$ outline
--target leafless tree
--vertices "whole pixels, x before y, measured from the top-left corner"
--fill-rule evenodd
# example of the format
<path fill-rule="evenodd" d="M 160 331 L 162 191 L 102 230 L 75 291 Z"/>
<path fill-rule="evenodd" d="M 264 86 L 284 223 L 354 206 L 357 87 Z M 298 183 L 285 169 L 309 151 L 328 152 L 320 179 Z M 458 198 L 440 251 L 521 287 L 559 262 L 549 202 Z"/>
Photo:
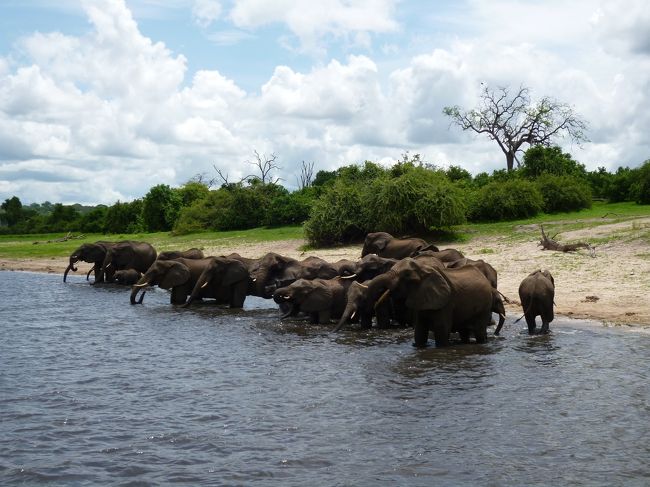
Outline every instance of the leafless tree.
<path fill-rule="evenodd" d="M 208 178 L 208 177 L 207 173 L 203 172 L 195 174 L 192 178 L 190 178 L 188 182 L 193 182 L 197 183 L 202 184 L 209 188 L 213 187 L 216 182 L 215 178 Z"/>
<path fill-rule="evenodd" d="M 544 97 L 535 103 L 531 102 L 529 88 L 521 86 L 513 97 L 507 87 L 500 87 L 495 90 L 484 84 L 480 98 L 480 104 L 478 108 L 463 112 L 459 106 L 449 106 L 444 108 L 443 113 L 451 118 L 453 123 L 465 130 L 471 130 L 479 134 L 487 134 L 491 140 L 495 140 L 506 157 L 507 170 L 512 171 L 515 160 L 520 165 L 517 153 L 522 151 L 523 144 L 549 146 L 559 135 L 567 135 L 578 143 L 588 140 L 585 134 L 588 125 L 576 114 L 572 107 L 548 97 Z"/>
<path fill-rule="evenodd" d="M 314 162 L 305 163 L 304 159 L 301 164 L 301 172 L 299 177 L 298 186 L 301 190 L 312 185 L 313 179 Z"/>
<path fill-rule="evenodd" d="M 222 185 L 226 185 L 226 187 L 229 183 L 229 176 L 228 174 L 224 174 L 221 169 L 217 168 L 218 167 L 214 164 L 213 163 L 213 168 L 214 168 L 219 178 L 222 182 Z"/>
<path fill-rule="evenodd" d="M 247 163 L 256 167 L 259 172 L 260 176 L 250 175 L 243 179 L 247 179 L 251 177 L 256 177 L 260 179 L 262 184 L 277 184 L 282 178 L 277 178 L 273 179 L 271 172 L 282 168 L 275 163 L 277 157 L 273 152 L 268 159 L 266 155 L 261 155 L 254 149 L 255 161 L 246 161 Z"/>

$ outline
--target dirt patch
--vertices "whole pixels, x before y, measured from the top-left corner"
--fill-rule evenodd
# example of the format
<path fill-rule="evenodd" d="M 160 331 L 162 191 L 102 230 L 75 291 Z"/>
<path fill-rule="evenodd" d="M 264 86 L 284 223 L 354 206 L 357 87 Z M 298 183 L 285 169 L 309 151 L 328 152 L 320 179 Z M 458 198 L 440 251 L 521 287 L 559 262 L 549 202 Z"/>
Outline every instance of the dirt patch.
<path fill-rule="evenodd" d="M 454 246 L 468 257 L 488 261 L 499 273 L 499 289 L 514 301 L 518 301 L 518 287 L 522 279 L 535 269 L 549 269 L 554 276 L 556 284 L 556 314 L 578 318 L 593 319 L 612 324 L 650 328 L 650 246 L 641 239 L 635 239 L 635 232 L 643 232 L 650 223 L 650 218 L 641 218 L 623 222 L 558 234 L 556 238 L 562 242 L 579 239 L 586 241 L 597 236 L 618 235 L 625 231 L 625 237 L 597 246 L 596 257 L 590 257 L 588 250 L 569 253 L 539 250 L 537 236 L 531 236 L 530 242 L 514 243 L 506 237 L 477 238 L 468 243 Z M 269 243 L 210 246 L 206 246 L 205 251 L 207 255 L 222 255 L 235 252 L 247 257 L 260 257 L 270 251 L 301 259 L 313 254 L 333 262 L 343 258 L 356 259 L 360 256 L 361 245 L 335 247 L 304 252 L 300 249 L 306 243 L 302 238 Z M 0 259 L 0 270 L 15 270 L 57 273 L 62 275 L 68 263 L 68 258 L 53 258 L 40 260 L 14 259 Z M 90 264 L 79 263 L 78 275 L 84 275 L 91 268 Z M 513 304 L 508 306 L 508 312 L 517 315 L 522 312 L 520 306 Z"/>

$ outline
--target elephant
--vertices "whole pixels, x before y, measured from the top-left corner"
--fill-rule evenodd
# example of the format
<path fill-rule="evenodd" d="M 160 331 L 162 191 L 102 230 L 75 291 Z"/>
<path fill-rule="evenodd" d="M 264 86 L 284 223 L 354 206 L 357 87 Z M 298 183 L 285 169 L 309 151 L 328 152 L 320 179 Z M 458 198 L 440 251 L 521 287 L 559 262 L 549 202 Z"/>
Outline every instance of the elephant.
<path fill-rule="evenodd" d="M 180 251 L 173 250 L 169 251 L 163 251 L 158 254 L 157 259 L 160 260 L 168 260 L 180 258 L 196 259 L 200 259 L 205 258 L 203 251 L 197 248 L 191 248 L 191 249 Z"/>
<path fill-rule="evenodd" d="M 481 259 L 475 260 L 467 258 L 462 258 L 451 262 L 447 262 L 445 265 L 449 268 L 458 268 L 466 265 L 470 265 L 474 266 L 480 270 L 490 282 L 490 283 L 494 289 L 497 289 L 498 275 L 496 270 L 488 263 Z"/>
<path fill-rule="evenodd" d="M 90 272 L 94 271 L 95 275 L 95 282 L 99 283 L 104 281 L 104 274 L 100 271 L 108 249 L 118 242 L 100 241 L 92 243 L 85 243 L 72 252 L 69 259 L 69 264 L 64 272 L 63 281 L 66 282 L 67 276 L 70 270 L 76 273 L 77 269 L 74 265 L 80 261 L 94 264 L 87 276 L 87 280 Z"/>
<path fill-rule="evenodd" d="M 351 279 L 353 278 L 358 281 L 364 281 L 372 279 L 378 275 L 388 271 L 398 260 L 396 259 L 380 257 L 376 254 L 367 254 L 358 261 L 345 264 L 339 267 L 339 275 L 344 279 Z"/>
<path fill-rule="evenodd" d="M 224 257 L 209 257 L 207 265 L 199 277 L 187 301 L 183 306 L 187 308 L 194 300 L 202 298 L 215 298 L 219 304 L 228 304 L 232 308 L 242 308 L 248 291 L 250 278 L 249 273 L 246 267 L 241 261 Z"/>
<path fill-rule="evenodd" d="M 317 324 L 326 324 L 333 318 L 338 319 L 342 314 L 345 307 L 347 290 L 352 282 L 337 278 L 331 279 L 322 279 L 318 278 L 313 280 L 301 279 L 297 280 L 287 286 L 276 289 L 272 296 L 275 302 L 282 305 L 288 305 L 287 310 L 282 317 L 286 317 L 300 311 L 308 314 L 312 323 Z"/>
<path fill-rule="evenodd" d="M 133 285 L 130 297 L 131 304 L 136 304 L 136 297 L 139 292 L 143 291 L 137 303 L 141 305 L 146 291 L 146 287 L 157 285 L 161 288 L 171 290 L 170 304 L 184 304 L 190 294 L 191 295 L 197 283 L 203 272 L 211 262 L 211 258 L 199 259 L 193 259 L 179 258 L 170 260 L 156 260 L 143 275 L 137 283 Z M 209 286 L 205 291 L 205 296 L 203 294 L 199 297 L 215 297 L 207 295 L 213 290 Z"/>
<path fill-rule="evenodd" d="M 134 269 L 124 269 L 115 271 L 114 275 L 114 279 L 120 284 L 128 285 L 132 285 L 138 282 L 142 275 L 140 272 Z"/>
<path fill-rule="evenodd" d="M 541 334 L 545 334 L 549 333 L 549 323 L 553 321 L 554 317 L 554 293 L 555 291 L 554 278 L 548 270 L 536 270 L 523 279 L 519 287 L 519 295 L 528 329 L 528 333 L 531 335 L 535 334 L 536 324 L 536 316 L 540 316 L 542 321 Z"/>
<path fill-rule="evenodd" d="M 114 271 L 131 268 L 144 274 L 154 262 L 157 256 L 157 252 L 151 244 L 145 242 L 129 241 L 119 242 L 107 249 L 106 255 L 102 264 L 102 271 L 105 275 L 106 282 L 114 282 Z"/>
<path fill-rule="evenodd" d="M 301 261 L 275 253 L 271 252 L 265 255 L 260 261 L 258 267 L 251 272 L 251 277 L 254 283 L 252 294 L 268 299 L 272 298 L 275 290 L 281 287 L 285 287 L 298 279 L 330 279 L 337 276 L 337 271 L 333 265 L 322 259 L 317 257 L 309 257 Z"/>
<path fill-rule="evenodd" d="M 398 292 L 405 296 L 405 306 L 414 312 L 414 346 L 421 347 L 426 346 L 430 330 L 434 332 L 435 343 L 437 347 L 449 345 L 450 332 L 458 332 L 463 342 L 467 343 L 473 333 L 477 343 L 485 343 L 487 339 L 487 327 L 490 322 L 493 299 L 492 288 L 486 277 L 475 267 L 469 266 L 453 269 L 445 268 L 437 259 L 413 258 L 405 258 L 393 266 L 390 271 L 374 278 L 368 284 L 368 294 L 372 298 L 381 294 L 375 305 L 380 303 L 390 294 Z"/>
<path fill-rule="evenodd" d="M 396 238 L 385 232 L 376 232 L 372 233 L 367 233 L 362 250 L 361 257 L 374 253 L 381 257 L 400 259 L 414 255 L 417 251 L 429 250 L 438 251 L 437 247 L 428 243 L 422 239 L 418 238 L 408 238 L 402 239 Z"/>

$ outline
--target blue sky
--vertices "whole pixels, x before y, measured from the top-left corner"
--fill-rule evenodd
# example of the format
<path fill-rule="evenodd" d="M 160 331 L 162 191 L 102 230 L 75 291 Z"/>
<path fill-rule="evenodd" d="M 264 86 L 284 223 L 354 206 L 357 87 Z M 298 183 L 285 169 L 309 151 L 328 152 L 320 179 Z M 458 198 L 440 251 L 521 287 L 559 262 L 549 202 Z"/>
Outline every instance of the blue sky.
<path fill-rule="evenodd" d="M 254 151 L 276 155 L 284 185 L 294 187 L 302 160 L 326 170 L 368 159 L 389 165 L 406 152 L 422 154 L 424 160 L 441 166 L 460 165 L 474 173 L 505 167 L 504 157 L 494 142 L 451 128 L 441 109 L 454 103 L 470 109 L 477 103 L 481 82 L 496 86 L 530 86 L 533 98 L 547 95 L 570 104 L 589 124 L 589 142 L 579 147 L 567 140 L 557 141 L 590 169 L 638 165 L 650 157 L 650 114 L 650 14 L 644 1 L 472 0 L 449 2 L 381 0 L 90 0 L 84 1 L 0 0 L 0 201 L 17 194 L 23 202 L 106 203 L 140 197 L 154 184 L 180 185 L 199 172 L 213 178 L 216 166 L 233 180 L 250 173 Z"/>

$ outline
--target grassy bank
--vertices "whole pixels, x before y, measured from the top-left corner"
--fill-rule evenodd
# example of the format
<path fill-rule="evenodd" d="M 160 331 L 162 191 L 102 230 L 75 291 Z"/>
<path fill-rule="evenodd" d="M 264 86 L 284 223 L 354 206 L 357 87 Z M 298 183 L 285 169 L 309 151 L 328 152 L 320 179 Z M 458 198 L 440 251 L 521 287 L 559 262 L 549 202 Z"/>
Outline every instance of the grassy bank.
<path fill-rule="evenodd" d="M 149 242 L 159 250 L 183 249 L 194 247 L 227 246 L 234 249 L 239 244 L 244 244 L 304 238 L 302 227 L 261 228 L 238 231 L 198 233 L 180 236 L 173 236 L 167 233 L 145 233 L 125 235 L 88 234 L 82 239 L 61 242 L 43 243 L 65 236 L 62 234 L 0 235 L 0 258 L 41 259 L 55 257 L 66 257 L 83 242 L 93 242 L 99 240 L 141 240 Z M 540 215 L 531 219 L 493 223 L 469 224 L 456 227 L 453 233 L 428 237 L 428 239 L 443 244 L 451 245 L 455 242 L 468 242 L 476 238 L 495 236 L 502 236 L 517 242 L 539 238 L 539 225 L 543 224 L 546 230 L 551 234 L 615 223 L 642 217 L 650 217 L 650 206 L 631 203 L 617 203 L 611 204 L 596 202 L 591 209 L 576 212 L 547 215 Z M 640 224 L 633 238 L 641 238 L 650 245 L 650 226 Z M 590 238 L 589 243 L 597 245 L 614 238 L 629 238 L 625 234 L 603 237 L 603 239 Z"/>

